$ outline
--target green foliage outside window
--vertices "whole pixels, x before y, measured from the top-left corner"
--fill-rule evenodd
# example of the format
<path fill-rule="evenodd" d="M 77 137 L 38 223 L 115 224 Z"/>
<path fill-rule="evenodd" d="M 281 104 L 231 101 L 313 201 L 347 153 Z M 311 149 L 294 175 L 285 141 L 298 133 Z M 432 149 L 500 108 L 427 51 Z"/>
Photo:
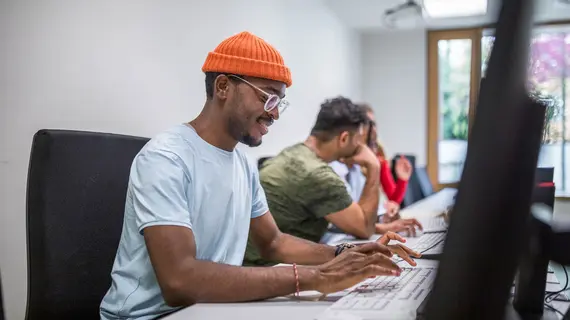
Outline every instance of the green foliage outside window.
<path fill-rule="evenodd" d="M 471 41 L 459 40 L 444 41 L 439 42 L 439 62 L 440 85 L 440 116 L 441 130 L 440 135 L 442 140 L 467 140 L 469 125 L 469 107 L 471 72 Z M 465 59 L 457 59 L 460 54 Z"/>

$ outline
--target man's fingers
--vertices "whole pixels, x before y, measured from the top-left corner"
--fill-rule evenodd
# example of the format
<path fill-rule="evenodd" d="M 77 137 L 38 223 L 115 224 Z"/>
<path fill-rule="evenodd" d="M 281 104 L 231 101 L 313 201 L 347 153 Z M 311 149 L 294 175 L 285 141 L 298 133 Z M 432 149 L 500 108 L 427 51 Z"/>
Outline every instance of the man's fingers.
<path fill-rule="evenodd" d="M 419 227 L 423 227 L 419 221 L 417 219 L 413 218 L 410 218 L 406 219 L 402 219 L 402 222 L 406 225 L 414 225 Z"/>
<path fill-rule="evenodd" d="M 411 219 L 413 224 L 419 228 L 419 229 L 423 231 L 423 227 L 421 223 L 416 219 L 414 218 L 415 219 Z"/>
<path fill-rule="evenodd" d="M 417 264 L 410 256 L 409 251 L 408 253 L 407 247 L 400 245 L 393 245 L 389 247 L 392 251 L 405 261 L 412 266 L 416 266 Z M 410 251 L 414 252 L 411 250 L 410 250 Z"/>
<path fill-rule="evenodd" d="M 395 240 L 404 243 L 406 242 L 405 238 L 404 238 L 396 233 L 390 231 L 390 232 L 385 233 L 378 241 L 379 243 L 383 245 L 387 245 L 391 240 Z"/>
<path fill-rule="evenodd" d="M 369 264 L 381 266 L 390 270 L 394 270 L 400 272 L 401 272 L 401 270 L 399 266 L 391 259 L 385 255 L 379 254 L 375 254 L 368 257 Z"/>
<path fill-rule="evenodd" d="M 415 237 L 416 235 L 416 233 L 415 226 L 411 225 L 406 225 L 405 228 L 406 232 L 408 237 Z"/>
<path fill-rule="evenodd" d="M 404 260 L 405 261 L 412 266 L 416 266 L 417 264 L 409 255 L 409 254 L 405 252 L 405 251 L 400 248 L 400 250 L 398 250 L 398 256 Z"/>
<path fill-rule="evenodd" d="M 404 225 L 410 230 L 413 230 L 412 234 L 415 236 L 415 229 L 416 227 L 420 229 L 421 230 L 423 230 L 423 227 L 420 222 L 416 219 L 404 219 L 406 220 L 402 220 Z"/>
<path fill-rule="evenodd" d="M 374 265 L 369 265 L 357 271 L 359 274 L 366 278 L 378 276 L 397 276 L 401 273 L 400 271 L 392 270 L 380 266 Z"/>
<path fill-rule="evenodd" d="M 384 244 L 377 242 L 370 242 L 356 247 L 354 250 L 360 253 L 368 254 L 373 253 L 379 253 L 384 255 L 388 257 L 392 257 L 392 252 Z"/>
<path fill-rule="evenodd" d="M 422 254 L 404 245 L 398 244 L 397 244 L 401 249 L 411 256 L 416 258 L 420 258 Z"/>

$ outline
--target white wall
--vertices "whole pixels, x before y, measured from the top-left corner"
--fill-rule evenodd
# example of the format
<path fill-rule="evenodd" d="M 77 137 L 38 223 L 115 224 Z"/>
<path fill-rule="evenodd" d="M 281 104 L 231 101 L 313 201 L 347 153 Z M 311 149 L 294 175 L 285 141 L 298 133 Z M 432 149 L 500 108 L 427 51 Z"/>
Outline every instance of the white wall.
<path fill-rule="evenodd" d="M 362 94 L 364 99 L 374 107 L 377 121 L 380 140 L 384 143 L 389 155 L 396 153 L 416 153 L 418 165 L 426 165 L 427 125 L 426 76 L 427 72 L 426 59 L 426 34 L 424 30 L 410 30 L 376 34 L 364 34 L 361 39 L 362 43 Z"/>
<path fill-rule="evenodd" d="M 314 120 L 321 100 L 341 94 L 360 99 L 360 37 L 345 28 L 321 1 L 289 0 L 205 1 L 169 0 L 165 1 L 135 0 L 114 1 L 10 0 L 0 2 L 0 262 L 8 320 L 24 319 L 26 297 L 25 190 L 29 152 L 33 133 L 42 128 L 63 128 L 100 131 L 149 136 L 173 125 L 190 120 L 201 110 L 205 96 L 201 66 L 207 54 L 223 39 L 242 30 L 248 30 L 264 38 L 279 49 L 292 70 L 294 85 L 287 93 L 292 106 L 272 128 L 261 147 L 247 150 L 254 156 L 274 154 L 284 147 L 305 138 Z"/>

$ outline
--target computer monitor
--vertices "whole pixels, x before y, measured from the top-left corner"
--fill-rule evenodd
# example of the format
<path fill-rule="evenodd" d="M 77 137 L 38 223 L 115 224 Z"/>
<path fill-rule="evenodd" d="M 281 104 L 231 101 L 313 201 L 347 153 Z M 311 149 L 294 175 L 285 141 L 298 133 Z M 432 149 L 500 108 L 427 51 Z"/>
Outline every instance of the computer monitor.
<path fill-rule="evenodd" d="M 525 87 L 534 0 L 503 0 L 496 29 L 496 38 L 490 59 L 485 81 L 482 83 L 473 125 L 469 137 L 467 154 L 447 237 L 436 280 L 425 310 L 425 319 L 504 319 L 520 253 L 527 236 L 525 226 L 528 219 L 545 114 L 544 106 L 531 100 Z"/>

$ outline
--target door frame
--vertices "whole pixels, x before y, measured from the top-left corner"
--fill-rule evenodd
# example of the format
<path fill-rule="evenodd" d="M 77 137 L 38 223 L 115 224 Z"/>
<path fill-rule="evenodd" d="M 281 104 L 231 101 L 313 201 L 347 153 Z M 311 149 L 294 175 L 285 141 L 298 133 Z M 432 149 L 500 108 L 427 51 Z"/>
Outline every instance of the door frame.
<path fill-rule="evenodd" d="M 480 83 L 481 73 L 481 41 L 483 32 L 483 28 L 472 28 L 470 29 L 427 31 L 427 61 L 428 67 L 427 78 L 427 130 L 427 171 L 435 190 L 439 190 L 446 187 L 457 187 L 458 182 L 446 184 L 439 183 L 438 176 L 438 168 L 439 164 L 438 157 L 439 127 L 439 67 L 438 42 L 442 40 L 465 39 L 471 39 L 471 62 L 469 112 L 469 132 L 474 117 Z"/>

